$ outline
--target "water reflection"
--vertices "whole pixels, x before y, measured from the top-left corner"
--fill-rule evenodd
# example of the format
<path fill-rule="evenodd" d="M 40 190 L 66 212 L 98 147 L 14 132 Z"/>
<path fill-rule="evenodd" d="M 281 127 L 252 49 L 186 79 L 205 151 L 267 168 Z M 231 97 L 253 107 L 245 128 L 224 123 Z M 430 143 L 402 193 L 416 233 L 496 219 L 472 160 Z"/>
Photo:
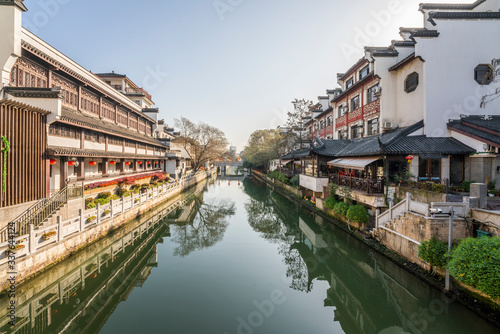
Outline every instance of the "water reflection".
<path fill-rule="evenodd" d="M 323 306 L 332 308 L 334 321 L 339 323 L 345 333 L 465 333 L 484 331 L 494 333 L 495 329 L 477 315 L 469 312 L 463 307 L 453 302 L 433 288 L 418 279 L 397 265 L 370 249 L 360 242 L 309 211 L 300 209 L 285 198 L 259 182 L 251 179 L 244 180 L 245 192 L 251 197 L 245 205 L 250 226 L 265 239 L 278 244 L 278 249 L 286 268 L 286 276 L 289 280 L 291 289 L 307 293 L 313 291 L 315 282 L 327 282 L 329 287 L 326 292 Z"/>
<path fill-rule="evenodd" d="M 29 282 L 18 287 L 16 291 L 16 323 L 12 327 L 7 316 L 9 301 L 7 294 L 0 297 L 0 333 L 97 333 L 121 302 L 125 301 L 134 288 L 142 287 L 158 263 L 157 245 L 171 235 L 169 221 L 172 214 L 181 213 L 180 218 L 186 213 L 198 227 L 204 225 L 199 230 L 214 230 L 218 232 L 200 232 L 211 241 L 204 243 L 206 247 L 221 236 L 214 236 L 222 233 L 220 226 L 225 224 L 223 216 L 231 213 L 231 203 L 225 203 L 219 206 L 201 204 L 201 193 L 206 189 L 205 185 L 200 185 L 189 193 L 179 197 L 157 210 L 123 227 L 97 242 Z M 195 218 L 197 212 L 203 214 L 203 218 Z"/>
<path fill-rule="evenodd" d="M 183 257 L 195 251 L 211 247 L 222 240 L 225 232 L 229 224 L 228 217 L 235 215 L 235 203 L 227 199 L 221 199 L 213 198 L 203 201 L 202 197 L 194 197 L 192 201 L 181 211 L 185 213 L 186 217 L 184 220 L 181 216 L 174 221 L 177 225 L 170 226 L 175 232 L 172 241 L 179 245 L 174 249 L 174 255 Z"/>

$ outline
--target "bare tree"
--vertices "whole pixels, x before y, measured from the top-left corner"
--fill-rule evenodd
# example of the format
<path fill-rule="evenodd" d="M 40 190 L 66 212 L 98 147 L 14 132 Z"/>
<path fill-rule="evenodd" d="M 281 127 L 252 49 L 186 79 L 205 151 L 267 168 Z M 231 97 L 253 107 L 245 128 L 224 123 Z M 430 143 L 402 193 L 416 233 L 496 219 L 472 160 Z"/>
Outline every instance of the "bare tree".
<path fill-rule="evenodd" d="M 295 99 L 292 103 L 294 106 L 294 112 L 287 112 L 287 121 L 285 125 L 291 146 L 300 145 L 301 150 L 307 141 L 307 133 L 306 129 L 304 125 L 312 116 L 312 112 L 313 102 L 308 100 L 303 99 L 301 100 Z"/>
<path fill-rule="evenodd" d="M 228 145 L 228 142 L 223 131 L 210 125 L 203 123 L 195 124 L 186 118 L 182 117 L 180 119 L 176 119 L 175 123 L 181 134 L 174 140 L 184 147 L 192 162 L 193 170 L 196 172 L 208 162 L 220 158 L 224 153 Z"/>

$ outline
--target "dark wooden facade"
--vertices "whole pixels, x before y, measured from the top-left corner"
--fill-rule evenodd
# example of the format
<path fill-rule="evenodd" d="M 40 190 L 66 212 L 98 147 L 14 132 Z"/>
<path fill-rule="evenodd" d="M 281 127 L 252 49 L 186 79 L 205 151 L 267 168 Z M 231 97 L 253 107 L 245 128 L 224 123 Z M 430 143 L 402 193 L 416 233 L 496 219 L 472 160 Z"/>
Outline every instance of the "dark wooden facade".
<path fill-rule="evenodd" d="M 0 101 L 0 136 L 6 137 L 10 144 L 10 150 L 7 156 L 7 165 L 3 166 L 3 153 L 0 160 L 0 171 L 7 170 L 6 188 L 5 192 L 2 190 L 0 181 L 0 190 L 1 196 L 0 203 L 0 207 L 5 207 L 24 203 L 40 199 L 47 196 L 47 179 L 48 161 L 44 155 L 47 148 L 46 119 L 46 114 L 43 110 L 30 107 L 26 105 L 8 100 Z M 4 148 L 3 141 L 0 145 Z"/>

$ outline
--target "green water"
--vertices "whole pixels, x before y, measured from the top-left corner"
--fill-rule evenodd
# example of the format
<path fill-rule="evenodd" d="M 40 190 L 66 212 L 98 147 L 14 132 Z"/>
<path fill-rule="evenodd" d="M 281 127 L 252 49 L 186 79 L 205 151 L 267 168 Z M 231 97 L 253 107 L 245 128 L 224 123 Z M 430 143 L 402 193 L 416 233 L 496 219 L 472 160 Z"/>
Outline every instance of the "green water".
<path fill-rule="evenodd" d="M 248 178 L 243 181 L 216 180 L 166 216 L 162 208 L 149 220 L 134 223 L 122 235 L 118 232 L 111 236 L 113 243 L 102 241 L 90 249 L 76 255 L 22 286 L 18 287 L 19 303 L 16 310 L 19 324 L 11 328 L 2 315 L 0 332 L 33 333 L 269 333 L 378 333 L 386 334 L 417 333 L 500 333 L 499 329 L 459 304 L 448 300 L 445 296 L 358 241 L 307 211 L 297 207 L 259 182 Z M 0 301 L 2 309 L 6 302 L 4 296 Z"/>

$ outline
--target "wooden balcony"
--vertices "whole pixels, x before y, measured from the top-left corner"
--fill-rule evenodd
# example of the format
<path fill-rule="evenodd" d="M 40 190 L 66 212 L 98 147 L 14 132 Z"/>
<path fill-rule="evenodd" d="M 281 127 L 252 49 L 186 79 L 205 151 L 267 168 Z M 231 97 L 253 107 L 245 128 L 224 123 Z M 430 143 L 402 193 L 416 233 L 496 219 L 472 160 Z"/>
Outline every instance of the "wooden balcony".
<path fill-rule="evenodd" d="M 331 174 L 330 177 L 330 182 L 336 185 L 340 186 L 344 186 L 349 188 L 354 191 L 358 191 L 370 195 L 377 195 L 384 194 L 385 180 L 381 179 L 371 179 L 361 178 L 350 176 L 346 176 L 338 174 Z"/>

